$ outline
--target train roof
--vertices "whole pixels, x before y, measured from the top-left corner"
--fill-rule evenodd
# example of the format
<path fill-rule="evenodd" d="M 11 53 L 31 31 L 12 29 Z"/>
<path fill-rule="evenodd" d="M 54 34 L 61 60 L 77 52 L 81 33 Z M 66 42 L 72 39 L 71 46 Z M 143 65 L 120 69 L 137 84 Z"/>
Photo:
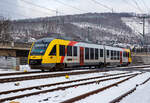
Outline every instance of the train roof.
<path fill-rule="evenodd" d="M 77 40 L 78 44 L 75 45 L 78 46 L 88 47 L 86 46 L 91 47 L 99 46 L 100 48 L 104 46 L 104 45 L 100 44 L 96 44 L 89 42 L 84 42 L 80 41 L 82 42 L 78 41 Z M 69 40 L 61 38 L 53 38 L 49 37 L 47 38 L 42 38 L 36 41 L 37 42 L 49 42 L 53 40 L 57 40 L 55 39 L 59 40 L 62 40 L 71 41 L 73 40 Z M 124 48 L 117 47 L 111 46 L 109 46 L 105 45 L 105 47 L 106 49 L 117 50 L 123 50 Z M 125 49 L 126 51 L 130 49 Z"/>
<path fill-rule="evenodd" d="M 56 38 L 42 38 L 40 39 L 39 39 L 35 42 L 49 42 L 55 39 Z"/>

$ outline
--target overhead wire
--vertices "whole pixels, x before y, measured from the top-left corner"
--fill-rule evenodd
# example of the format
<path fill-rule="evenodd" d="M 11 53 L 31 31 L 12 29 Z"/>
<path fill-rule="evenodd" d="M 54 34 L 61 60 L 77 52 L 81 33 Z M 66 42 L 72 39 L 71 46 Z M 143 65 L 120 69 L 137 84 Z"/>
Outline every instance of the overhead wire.
<path fill-rule="evenodd" d="M 113 8 L 110 7 L 99 2 L 95 0 L 90 0 L 93 2 L 96 4 L 97 4 L 107 9 L 111 10 L 111 12 L 113 12 Z"/>
<path fill-rule="evenodd" d="M 46 12 L 44 12 L 31 8 L 19 5 L 17 5 L 14 3 L 6 2 L 8 1 L 4 0 L 6 1 L 2 0 L 1 3 L 5 3 L 6 5 L 6 3 L 11 5 L 14 6 L 21 7 L 22 8 L 29 9 L 35 11 L 36 11 L 36 15 L 38 13 L 40 16 L 41 14 L 41 13 L 45 15 L 50 15 L 50 13 Z"/>
<path fill-rule="evenodd" d="M 1 10 L 1 13 L 3 17 L 4 15 L 2 12 L 3 11 L 4 11 L 5 14 L 8 13 L 7 16 L 9 14 L 13 14 L 19 16 L 19 17 L 28 18 L 33 18 L 33 15 L 32 17 L 30 16 L 25 15 L 19 12 L 13 11 L 10 9 L 9 10 L 7 9 L 3 10 Z M 2 5 L 1 2 L 0 5 Z M 17 18 L 17 17 L 16 16 L 16 18 Z"/>
<path fill-rule="evenodd" d="M 141 0 L 144 6 L 148 11 L 149 13 L 150 11 L 150 9 L 147 5 L 144 0 Z"/>
<path fill-rule="evenodd" d="M 32 18 L 34 17 L 27 16 L 23 14 L 15 12 L 14 12 L 7 10 L 2 10 L 6 13 L 11 14 L 11 13 L 20 17 L 27 18 Z M 14 17 L 14 19 L 17 19 L 19 17 Z M 6 16 L 4 15 L 2 14 L 2 16 Z"/>
<path fill-rule="evenodd" d="M 140 12 L 143 13 L 143 11 L 136 0 L 132 0 L 137 7 Z"/>
<path fill-rule="evenodd" d="M 129 5 L 133 8 L 137 10 L 137 7 L 131 3 L 130 4 L 128 0 L 121 0 L 124 2 Z"/>
<path fill-rule="evenodd" d="M 59 3 L 68 7 L 70 7 L 79 11 L 85 12 L 89 12 L 88 11 L 80 9 L 74 6 L 70 5 L 67 4 L 61 1 L 57 0 L 54 1 L 58 3 Z"/>
<path fill-rule="evenodd" d="M 36 7 L 47 10 L 48 11 L 54 12 L 57 13 L 66 14 L 62 12 L 60 12 L 57 10 L 52 9 L 39 5 L 29 1 L 25 0 L 19 0 L 22 1 L 25 3 L 33 6 Z"/>

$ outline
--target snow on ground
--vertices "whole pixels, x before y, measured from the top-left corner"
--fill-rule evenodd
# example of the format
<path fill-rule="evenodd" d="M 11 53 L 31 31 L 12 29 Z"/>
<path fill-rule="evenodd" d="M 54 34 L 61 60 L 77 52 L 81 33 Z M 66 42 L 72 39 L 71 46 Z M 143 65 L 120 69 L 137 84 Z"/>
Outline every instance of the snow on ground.
<path fill-rule="evenodd" d="M 147 82 L 147 83 L 141 86 L 137 87 L 136 91 L 124 98 L 120 103 L 150 103 L 150 95 L 149 97 L 150 93 L 150 81 Z"/>
<path fill-rule="evenodd" d="M 122 20 L 125 24 L 126 22 L 126 25 L 130 27 L 136 34 L 141 36 L 141 35 L 143 32 L 143 21 L 140 21 L 143 19 L 139 19 L 135 17 L 131 18 L 129 18 L 123 17 Z M 145 27 L 145 32 L 148 33 L 149 31 L 147 30 L 149 30 L 148 26 L 149 28 L 148 24 L 149 26 L 147 19 L 145 22 L 146 27 L 145 25 L 146 29 Z M 141 33 L 141 34 L 140 35 L 140 33 Z"/>
<path fill-rule="evenodd" d="M 77 72 L 78 71 L 87 71 L 91 69 L 84 68 L 81 70 L 76 70 L 66 71 L 62 72 L 64 71 L 56 72 L 49 72 L 39 73 L 33 74 L 35 73 L 31 74 L 26 74 L 18 75 L 6 76 L 0 77 L 0 79 L 5 78 L 18 77 L 25 76 L 29 76 L 33 75 L 31 76 L 36 75 L 42 75 L 43 73 L 43 75 L 47 74 L 51 74 L 62 73 Z M 17 71 L 13 69 L 0 69 L 0 74 L 7 73 L 21 72 L 24 72 L 24 70 L 27 70 L 27 72 L 36 71 L 42 71 L 39 69 L 32 69 L 34 70 L 30 69 L 29 65 L 20 65 L 20 69 L 21 70 Z M 94 69 L 93 68 L 93 70 L 94 70 Z"/>
<path fill-rule="evenodd" d="M 127 32 L 122 30 L 121 32 L 119 29 L 111 27 L 105 27 L 102 25 L 95 24 L 91 23 L 83 22 L 78 23 L 74 22 L 72 24 L 81 28 L 85 28 L 90 27 L 93 29 L 101 30 L 105 31 L 109 33 L 111 33 L 115 35 L 118 34 L 116 35 L 120 35 L 125 34 L 130 36 Z"/>
<path fill-rule="evenodd" d="M 140 66 L 133 66 L 129 67 L 131 66 L 125 67 L 116 67 L 121 69 L 126 68 L 132 68 L 130 69 L 134 68 L 141 70 L 150 70 L 150 66 L 149 68 L 150 65 L 144 65 Z M 137 67 L 138 68 L 136 68 L 136 67 Z M 141 67 L 141 68 L 140 69 L 140 67 Z"/>
<path fill-rule="evenodd" d="M 31 71 L 30 67 L 28 66 L 30 65 L 20 65 L 19 69 L 20 67 L 20 71 L 25 71 L 23 70 Z M 36 70 L 35 68 L 34 72 Z"/>
<path fill-rule="evenodd" d="M 150 77 L 150 73 L 146 73 L 135 77 L 134 78 L 129 80 L 125 82 L 120 84 L 116 87 L 111 88 L 106 90 L 102 92 L 88 97 L 80 101 L 76 102 L 77 103 L 97 103 L 99 102 L 104 103 L 108 103 L 114 99 L 125 93 L 136 86 L 136 84 L 139 84 L 146 80 L 146 79 Z M 126 103 L 132 103 L 134 102 L 125 101 L 127 102 L 123 102 Z M 150 100 L 150 97 L 147 95 L 144 96 L 148 97 Z M 137 103 L 141 103 L 142 102 L 135 102 Z M 142 103 L 147 103 L 148 102 L 144 102 Z M 149 88 L 150 90 L 150 85 Z M 135 97 L 136 99 L 136 96 Z"/>
<path fill-rule="evenodd" d="M 18 71 L 17 71 L 14 69 L 12 69 L 0 68 L 0 73 L 9 73 L 12 72 L 10 73 L 17 72 L 23 72 L 24 70 L 31 71 L 40 71 L 38 70 L 31 70 L 29 66 L 30 65 L 21 65 L 19 66 L 20 70 Z"/>
<path fill-rule="evenodd" d="M 65 84 L 54 86 L 42 88 L 42 90 L 53 89 L 53 88 L 62 87 L 64 86 L 73 85 L 81 83 L 90 82 L 100 80 L 105 78 L 101 78 L 99 79 L 95 79 L 83 81 L 70 83 L 69 84 Z M 30 93 L 34 91 L 35 91 L 35 92 L 39 90 L 35 89 L 33 90 L 29 91 L 31 90 L 28 91 L 18 92 L 17 95 L 20 94 L 18 95 L 26 93 Z M 9 96 L 16 95 L 16 93 L 13 93 L 7 95 L 5 94 L 6 95 L 1 95 L 0 97 L 3 98 L 8 96 L 9 95 Z M 111 77 L 105 77 L 106 79 Z M 115 77 L 119 77 L 117 76 L 112 76 Z"/>
<path fill-rule="evenodd" d="M 103 82 L 102 82 L 99 84 L 93 84 L 71 88 L 65 90 L 61 90 L 53 92 L 41 94 L 37 95 L 14 100 L 14 101 L 18 101 L 21 103 L 58 103 L 60 102 L 79 95 L 98 89 L 111 84 L 113 83 L 121 80 L 126 78 L 128 77 L 124 77 L 117 80 L 111 80 Z M 123 94 L 131 89 L 135 87 L 136 84 L 139 84 L 145 80 L 150 77 L 150 73 L 148 72 L 143 74 L 142 74 L 131 79 L 121 84 L 120 84 L 116 87 L 111 88 L 106 90 L 102 92 L 88 97 L 82 100 L 75 102 L 78 103 L 100 103 L 98 102 L 104 103 L 108 103 L 115 98 Z M 16 89 L 28 87 L 54 83 L 73 80 L 82 79 L 89 77 L 103 76 L 104 75 L 119 73 L 128 72 L 126 71 L 109 71 L 107 72 L 103 72 L 87 74 L 77 75 L 70 75 L 69 79 L 67 79 L 63 76 L 64 77 L 51 78 L 39 79 L 23 81 L 19 81 L 20 85 L 15 87 L 14 82 L 6 83 L 0 83 L 0 91 L 3 91 Z M 148 85 L 150 82 L 150 81 L 145 84 L 146 85 L 140 86 L 138 87 L 136 91 L 131 94 L 121 101 L 121 103 L 149 103 L 150 99 L 149 94 L 150 90 L 150 86 Z M 21 94 L 35 92 L 35 91 L 39 91 L 41 90 L 34 89 L 33 90 L 29 90 L 21 92 L 14 93 L 2 95 L 0 95 L 0 98 L 3 98 L 9 96 L 13 96 Z M 61 85 L 49 87 L 42 88 L 42 90 L 52 89 L 53 88 L 70 85 L 87 82 L 87 81 L 91 81 L 100 80 L 98 79 L 92 79 L 94 80 L 89 80 L 85 81 L 77 82 Z M 30 68 L 27 66 L 23 66 L 22 65 L 21 70 L 24 70 L 26 68 Z M 143 99 L 140 99 L 140 97 L 143 97 Z M 4 103 L 9 103 L 9 101 L 8 101 Z M 6 71 L 9 72 L 13 72 L 11 71 Z M 135 73 L 139 73 L 137 72 L 132 72 Z"/>
<path fill-rule="evenodd" d="M 107 85 L 109 85 L 113 83 L 124 79 L 128 77 L 123 77 L 125 78 L 121 78 L 117 80 L 114 80 L 106 81 L 99 84 L 101 85 L 97 84 L 93 84 L 82 86 L 75 87 L 73 88 L 68 88 L 70 89 L 56 91 L 51 93 L 50 91 L 50 93 L 46 93 L 34 96 L 29 97 L 27 98 L 17 99 L 14 101 L 20 101 L 22 103 L 37 103 L 41 100 L 42 103 L 58 103 L 67 99 L 71 98 L 75 96 L 77 96 L 83 93 L 85 93 L 91 91 L 92 91 L 101 87 L 103 87 Z M 49 101 L 43 101 L 43 99 L 47 99 L 45 98 L 50 98 Z"/>
<path fill-rule="evenodd" d="M 29 80 L 23 81 L 19 81 L 20 85 L 21 86 L 16 86 L 15 87 L 14 82 L 4 83 L 0 83 L 0 87 L 1 87 L 0 91 L 9 90 L 23 88 L 31 86 L 36 86 L 46 84 L 61 82 L 66 81 L 74 80 L 79 79 L 83 79 L 89 77 L 101 76 L 111 74 L 120 73 L 127 72 L 125 71 L 109 71 L 111 72 L 107 71 L 109 72 L 105 72 L 93 73 L 89 74 L 75 75 L 71 75 L 70 74 L 69 79 L 65 79 L 65 76 L 61 77 L 49 78 L 41 79 Z"/>
<path fill-rule="evenodd" d="M 93 84 L 71 88 L 65 90 L 61 90 L 53 92 L 41 94 L 37 95 L 14 100 L 14 101 L 18 101 L 22 103 L 58 103 L 60 102 L 76 96 L 86 93 L 111 84 L 113 83 L 121 80 L 126 78 L 128 77 L 124 77 L 117 80 L 111 80 L 103 82 L 102 82 L 99 84 Z M 123 83 L 119 84 L 119 85 L 112 88 L 106 90 L 102 92 L 88 97 L 82 100 L 75 102 L 78 103 L 108 103 L 115 98 L 123 94 L 129 90 L 135 87 L 136 84 L 139 84 L 146 80 L 146 79 L 150 77 L 150 73 L 145 73 L 140 75 L 139 75 Z M 146 100 L 150 100 L 148 98 L 150 98 L 146 89 L 149 89 L 150 91 L 150 86 L 146 85 L 148 86 L 143 86 L 139 87 L 139 90 L 142 92 L 140 89 L 146 87 L 148 87 L 144 90 L 147 92 L 146 93 L 143 93 L 147 98 Z M 132 103 L 134 102 L 130 102 L 123 100 L 126 101 L 122 103 Z M 144 101 L 144 102 L 141 103 L 149 103 Z M 43 89 L 49 89 L 47 88 L 49 87 L 45 88 Z M 136 103 L 140 103 L 142 102 L 138 102 Z M 133 97 L 136 98 L 136 96 Z M 84 76 L 87 77 L 89 76 Z M 74 84 L 76 83 L 71 83 Z M 129 98 L 132 99 L 134 98 Z M 4 102 L 7 103 L 9 102 Z M 34 91 L 33 89 L 32 91 Z M 46 100 L 48 101 L 45 101 Z"/>

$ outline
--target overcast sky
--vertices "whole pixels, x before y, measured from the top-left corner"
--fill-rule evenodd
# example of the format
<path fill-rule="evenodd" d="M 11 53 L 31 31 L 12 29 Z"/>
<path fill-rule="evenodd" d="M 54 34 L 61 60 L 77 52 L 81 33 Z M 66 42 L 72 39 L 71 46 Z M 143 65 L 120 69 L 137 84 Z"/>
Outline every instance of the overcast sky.
<path fill-rule="evenodd" d="M 2 15 L 8 17 L 12 19 L 19 19 L 28 18 L 41 17 L 50 16 L 61 15 L 74 14 L 78 14 L 90 12 L 99 12 L 97 13 L 104 12 L 128 12 L 145 13 L 149 13 L 150 11 L 150 6 L 149 8 L 150 2 L 150 0 L 0 0 L 0 15 Z M 58 11 L 57 13 L 55 12 Z"/>

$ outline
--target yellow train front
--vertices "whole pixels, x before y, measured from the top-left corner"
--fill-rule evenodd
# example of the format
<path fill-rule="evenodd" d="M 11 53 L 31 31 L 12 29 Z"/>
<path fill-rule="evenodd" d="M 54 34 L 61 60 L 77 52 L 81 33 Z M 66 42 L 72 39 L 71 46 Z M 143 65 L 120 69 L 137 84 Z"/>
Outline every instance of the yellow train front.
<path fill-rule="evenodd" d="M 71 45 L 73 44 L 74 42 L 71 44 L 70 43 L 70 41 L 66 40 L 57 39 L 51 38 L 44 38 L 40 39 L 33 43 L 31 49 L 29 53 L 28 59 L 28 63 L 31 69 L 36 69 L 47 70 L 45 69 L 49 70 L 53 70 L 57 68 L 62 69 L 60 68 L 64 68 L 65 65 L 62 63 L 64 59 L 65 55 L 65 49 L 67 45 Z M 63 49 L 63 52 L 61 53 L 60 54 L 60 49 Z"/>
<path fill-rule="evenodd" d="M 49 38 L 42 38 L 33 43 L 33 44 L 29 53 L 28 60 L 29 65 L 31 68 L 32 69 L 51 70 L 62 69 L 65 67 L 84 66 L 89 66 L 87 67 L 93 66 L 97 67 L 98 66 L 115 65 L 119 66 L 126 65 L 130 64 L 132 61 L 131 56 L 131 52 L 129 49 L 125 49 L 116 47 L 107 46 L 95 44 L 86 43 L 73 41 L 59 39 Z"/>

